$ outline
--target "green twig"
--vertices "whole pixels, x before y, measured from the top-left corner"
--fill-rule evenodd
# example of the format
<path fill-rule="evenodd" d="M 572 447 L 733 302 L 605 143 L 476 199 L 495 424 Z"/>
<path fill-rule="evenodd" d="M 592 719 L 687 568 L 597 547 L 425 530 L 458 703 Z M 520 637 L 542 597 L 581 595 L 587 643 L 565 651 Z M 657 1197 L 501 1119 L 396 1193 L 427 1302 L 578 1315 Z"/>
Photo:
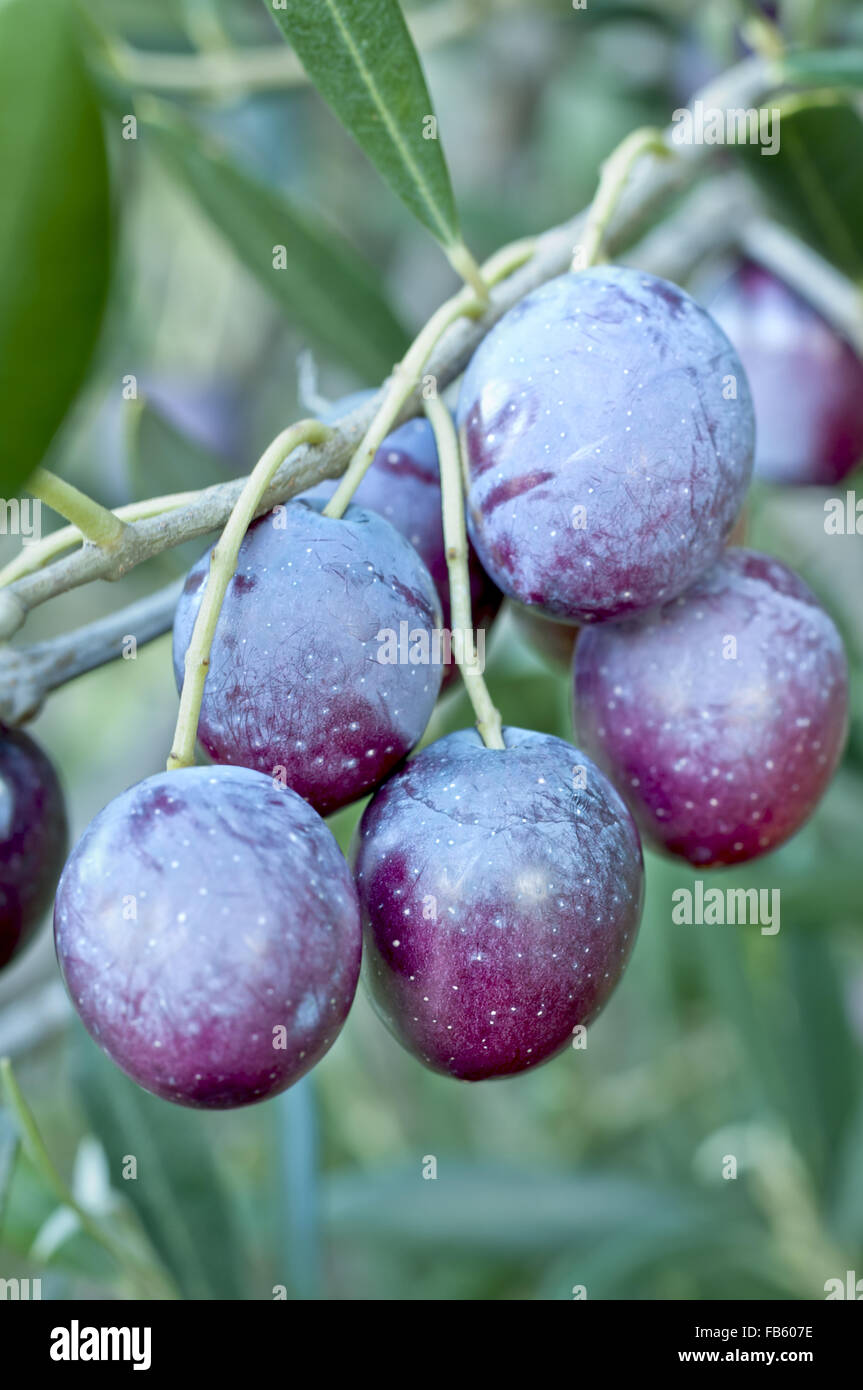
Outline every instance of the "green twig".
<path fill-rule="evenodd" d="M 468 288 L 472 290 L 480 304 L 484 307 L 488 306 L 489 298 L 488 286 L 474 257 L 463 241 L 444 248 L 451 265 L 461 277 Z"/>
<path fill-rule="evenodd" d="M 28 574 L 38 571 L 50 560 L 80 543 L 83 538 L 81 530 L 77 526 L 72 525 L 58 529 L 38 542 L 27 544 L 0 572 L 0 588 Z M 113 514 L 123 522 L 132 522 L 153 517 L 193 502 L 200 496 L 200 491 L 187 491 L 148 499 L 119 506 Z"/>
<path fill-rule="evenodd" d="M 125 525 L 115 514 L 94 501 L 81 491 L 44 468 L 37 468 L 28 481 L 27 487 L 32 495 L 74 525 L 87 540 L 105 550 L 111 550 L 119 544 L 125 531 Z"/>
<path fill-rule="evenodd" d="M 671 153 L 661 130 L 645 127 L 634 131 L 619 144 L 602 166 L 598 188 L 588 213 L 582 243 L 576 250 L 571 268 L 576 271 L 593 265 L 597 260 L 605 233 L 635 164 L 640 158 L 650 153 L 667 158 Z"/>

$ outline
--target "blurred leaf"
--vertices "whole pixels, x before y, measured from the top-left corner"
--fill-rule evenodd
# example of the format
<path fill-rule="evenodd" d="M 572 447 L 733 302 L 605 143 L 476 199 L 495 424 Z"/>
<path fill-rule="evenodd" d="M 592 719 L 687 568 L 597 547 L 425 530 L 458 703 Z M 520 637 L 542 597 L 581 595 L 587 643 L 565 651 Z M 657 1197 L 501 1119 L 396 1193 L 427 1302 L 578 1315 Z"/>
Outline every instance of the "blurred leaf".
<path fill-rule="evenodd" d="M 788 979 L 800 1016 L 788 1022 L 782 1050 L 794 1081 L 795 1113 L 800 1128 L 805 1132 L 811 1164 L 822 1188 L 833 1187 L 842 1144 L 858 1098 L 862 1056 L 851 1031 L 836 966 L 823 934 L 790 930 L 782 933 Z"/>
<path fill-rule="evenodd" d="M 82 1033 L 77 1041 L 76 1080 L 93 1130 L 105 1149 L 115 1184 L 122 1172 L 124 1157 L 131 1154 L 137 1161 L 137 1179 L 122 1183 L 123 1194 L 135 1209 L 148 1236 L 186 1299 L 241 1299 L 243 1264 L 229 1200 L 213 1161 L 211 1148 L 202 1126 L 202 1117 L 163 1102 L 140 1089 L 105 1057 Z"/>
<path fill-rule="evenodd" d="M 748 1081 L 775 1116 L 783 1118 L 794 1133 L 798 1130 L 793 1079 L 784 1067 L 773 1028 L 774 1020 L 769 1016 L 762 999 L 758 997 L 746 962 L 744 928 L 703 926 L 692 928 L 702 946 L 701 958 L 705 978 L 721 1015 L 735 1028 L 744 1050 Z"/>
<path fill-rule="evenodd" d="M 5 1222 L 0 1230 L 0 1249 L 29 1264 L 33 1243 L 39 1231 L 58 1208 L 56 1199 L 27 1155 L 22 1152 L 16 1165 L 10 1186 Z M 68 1239 L 51 1257 L 51 1267 L 106 1280 L 116 1278 L 117 1266 L 108 1251 L 86 1234 L 79 1232 Z"/>
<path fill-rule="evenodd" d="M 279 1188 L 279 1221 L 278 1274 L 295 1296 L 304 1300 L 321 1299 L 322 1281 L 318 1171 L 319 1167 L 317 1107 L 314 1076 L 306 1076 L 276 1099 L 273 1109 L 277 1128 L 277 1157 Z"/>
<path fill-rule="evenodd" d="M 703 1203 L 695 1195 L 628 1176 L 582 1173 L 576 1176 L 545 1169 L 528 1171 L 487 1166 L 470 1166 L 441 1157 L 436 1180 L 423 1180 L 418 1159 L 414 1168 L 332 1176 L 324 1186 L 324 1215 L 334 1235 L 462 1252 L 541 1252 L 556 1249 L 578 1240 L 605 1240 L 633 1229 L 658 1240 L 703 1218 Z"/>
<path fill-rule="evenodd" d="M 5 1210 L 18 1156 L 20 1144 L 17 1128 L 5 1110 L 0 1110 L 0 1236 L 2 1236 Z"/>
<path fill-rule="evenodd" d="M 860 1057 L 848 1024 L 836 972 L 826 940 L 819 933 L 796 930 L 782 919 L 779 935 L 759 940 L 759 950 L 769 949 L 773 955 L 768 979 L 760 978 L 747 954 L 746 927 L 698 927 L 710 987 L 726 1018 L 735 1026 L 745 1052 L 747 1075 L 784 1126 L 818 1186 L 825 1190 L 833 1180 L 838 1151 L 858 1092 Z M 783 918 L 787 913 L 784 890 L 780 889 Z M 722 875 L 723 888 L 737 883 Z"/>
<path fill-rule="evenodd" d="M 781 112 L 779 149 L 774 155 L 762 155 L 760 145 L 744 144 L 734 146 L 763 193 L 804 239 L 836 266 L 856 281 L 863 279 L 863 182 L 859 172 L 863 166 L 863 122 L 852 105 L 839 102 L 831 105 L 804 107 Z"/>
<path fill-rule="evenodd" d="M 639 1224 L 590 1248 L 570 1250 L 562 1260 L 556 1260 L 544 1278 L 537 1295 L 538 1300 L 572 1301 L 574 1285 L 583 1285 L 589 1300 L 639 1298 L 647 1288 L 655 1289 L 657 1277 L 666 1269 L 691 1282 L 689 1297 L 699 1297 L 697 1281 L 700 1265 L 707 1263 L 713 1276 L 735 1284 L 737 1297 L 741 1297 L 740 1275 L 754 1277 L 767 1288 L 767 1296 L 785 1297 L 789 1291 L 781 1267 L 771 1256 L 762 1229 L 731 1220 L 718 1202 L 705 1209 L 702 1218 L 663 1232 L 644 1233 Z"/>
<path fill-rule="evenodd" d="M 784 84 L 794 85 L 834 87 L 840 86 L 863 87 L 863 48 L 836 48 L 827 50 L 816 50 L 795 52 L 788 55 L 781 61 L 781 79 Z"/>
<path fill-rule="evenodd" d="M 0 1061 L 0 1077 L 3 1093 L 20 1135 L 23 1153 L 34 1167 L 46 1189 L 53 1195 L 53 1203 L 34 1236 L 32 1253 L 39 1260 L 39 1237 L 49 1222 L 60 1224 L 56 1245 L 47 1244 L 46 1259 L 77 1230 L 108 1253 L 137 1289 L 146 1296 L 170 1297 L 171 1291 L 163 1271 L 153 1265 L 151 1258 L 141 1259 L 118 1234 L 117 1229 L 103 1220 L 81 1202 L 62 1176 L 51 1157 L 32 1110 L 18 1082 L 9 1059 L 3 1057 Z M 92 1197 L 92 1189 L 86 1195 Z"/>
<path fill-rule="evenodd" d="M 0 7 L 0 166 L 3 182 L 0 204 L 0 412 L 4 445 L 0 470 L 0 488 L 11 497 L 40 462 L 83 381 L 98 335 L 108 285 L 110 252 L 110 216 L 108 171 L 100 113 L 78 45 L 73 7 L 64 0 L 9 0 Z"/>
<path fill-rule="evenodd" d="M 398 0 L 299 0 L 281 0 L 278 10 L 264 2 L 308 72 L 312 82 L 403 202 L 446 248 L 460 244 L 460 234 L 448 170 L 437 133 L 427 138 L 426 123 L 435 119 L 422 68 Z"/>
<path fill-rule="evenodd" d="M 408 344 L 408 337 L 389 306 L 369 263 L 330 227 L 245 172 L 195 126 L 160 107 L 147 108 L 146 139 L 190 191 L 242 261 L 305 334 L 350 365 L 366 380 L 377 381 L 389 374 Z M 284 261 L 275 264 L 278 247 L 285 247 Z"/>
<path fill-rule="evenodd" d="M 836 1194 L 833 1215 L 833 1225 L 840 1239 L 851 1245 L 855 1244 L 863 1248 L 863 1157 L 863 1086 L 861 1086 L 857 1102 L 849 1119 L 845 1141 L 837 1155 L 837 1171 Z"/>

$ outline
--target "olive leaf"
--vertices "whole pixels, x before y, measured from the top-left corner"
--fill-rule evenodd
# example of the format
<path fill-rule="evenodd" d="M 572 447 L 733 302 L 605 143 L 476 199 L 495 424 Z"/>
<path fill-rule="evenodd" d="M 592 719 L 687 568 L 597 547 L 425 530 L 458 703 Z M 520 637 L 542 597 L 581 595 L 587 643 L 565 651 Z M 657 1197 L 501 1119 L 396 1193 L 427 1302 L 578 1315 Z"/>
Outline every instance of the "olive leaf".
<path fill-rule="evenodd" d="M 405 349 L 409 340 L 379 286 L 375 271 L 356 250 L 328 225 L 249 175 L 195 125 L 151 101 L 143 107 L 145 140 L 193 196 L 242 261 L 292 319 L 315 342 L 355 368 L 363 379 L 377 381 L 388 374 Z"/>
<path fill-rule="evenodd" d="M 791 52 L 780 63 L 781 82 L 786 85 L 838 87 L 845 86 L 856 88 L 863 86 L 863 47 Z"/>
<path fill-rule="evenodd" d="M 287 0 L 264 0 L 316 87 L 395 193 L 448 251 L 457 252 L 462 245 L 451 183 L 424 74 L 398 0 Z"/>
<path fill-rule="evenodd" d="M 76 1030 L 75 1081 L 92 1129 L 104 1148 L 115 1181 L 132 1155 L 136 1161 L 136 1179 L 123 1183 L 123 1194 L 133 1207 L 153 1247 L 164 1262 L 185 1299 L 237 1299 L 242 1293 L 243 1252 L 232 1202 L 218 1173 L 202 1116 L 174 1108 L 142 1090 L 119 1071 L 84 1035 L 82 1030 Z"/>
<path fill-rule="evenodd" d="M 109 281 L 111 230 L 108 166 L 99 108 L 80 49 L 73 9 L 65 0 L 10 0 L 0 7 L 0 166 L 4 174 L 0 203 L 0 409 L 4 446 L 0 463 L 0 488 L 12 496 L 42 459 L 84 379 L 99 331 Z"/>
<path fill-rule="evenodd" d="M 859 173 L 863 159 L 863 121 L 851 104 L 839 99 L 832 104 L 791 106 L 780 109 L 777 152 L 771 155 L 762 155 L 760 146 L 743 144 L 734 147 L 766 197 L 793 229 L 839 269 L 856 281 L 863 280 L 863 181 Z"/>
<path fill-rule="evenodd" d="M 602 1243 L 634 1227 L 661 1240 L 702 1219 L 705 1205 L 699 1193 L 614 1172 L 564 1171 L 547 1168 L 525 1169 L 490 1163 L 476 1164 L 446 1159 L 444 1182 L 420 1182 L 414 1169 L 395 1167 L 372 1173 L 338 1172 L 326 1179 L 323 1189 L 324 1220 L 330 1234 L 339 1239 L 361 1239 L 383 1244 L 525 1256 L 555 1250 L 579 1241 Z"/>
<path fill-rule="evenodd" d="M 5 1109 L 0 1109 L 0 1235 L 2 1235 L 4 1215 L 9 1192 L 14 1174 L 20 1146 L 18 1131 Z"/>

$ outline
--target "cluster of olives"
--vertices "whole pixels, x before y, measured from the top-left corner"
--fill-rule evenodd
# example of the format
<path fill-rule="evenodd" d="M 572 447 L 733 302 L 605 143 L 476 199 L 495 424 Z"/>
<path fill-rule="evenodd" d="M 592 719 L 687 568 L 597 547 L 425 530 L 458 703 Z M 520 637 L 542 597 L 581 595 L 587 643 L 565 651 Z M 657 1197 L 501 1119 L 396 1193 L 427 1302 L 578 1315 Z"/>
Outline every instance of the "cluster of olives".
<path fill-rule="evenodd" d="M 474 729 L 448 735 L 408 759 L 424 732 L 447 673 L 432 642 L 428 660 L 381 660 L 381 633 L 432 634 L 449 621 L 437 456 L 429 423 L 415 420 L 386 440 L 343 519 L 324 515 L 325 487 L 275 510 L 247 531 L 215 634 L 197 733 L 213 765 L 157 774 L 123 793 L 95 818 L 69 859 L 55 897 L 57 955 L 72 999 L 90 1033 L 119 1066 L 149 1091 L 184 1105 L 219 1108 L 254 1103 L 287 1087 L 317 1062 L 336 1038 L 353 1001 L 363 950 L 368 988 L 379 1013 L 403 1045 L 431 1068 L 466 1081 L 509 1075 L 546 1061 L 597 1014 L 620 978 L 637 933 L 644 891 L 641 838 L 699 867 L 743 862 L 784 842 L 811 813 L 840 759 L 847 724 L 847 671 L 835 625 L 800 579 L 771 557 L 728 547 L 751 477 L 755 444 L 753 403 L 741 359 L 715 319 L 676 286 L 637 270 L 603 267 L 555 278 L 509 311 L 479 347 L 463 378 L 456 417 L 467 466 L 474 622 L 491 623 L 502 592 L 557 651 L 573 650 L 577 747 L 557 737 L 506 727 L 503 748 L 487 747 Z M 4 945 L 15 948 L 23 919 L 39 908 L 20 888 L 38 858 L 48 880 L 64 847 L 64 819 L 53 776 L 26 740 L 7 734 L 4 756 L 16 800 L 5 841 L 19 888 L 7 891 Z M 812 434 L 833 413 L 837 384 L 832 378 L 808 393 L 813 431 L 797 431 L 814 476 L 845 468 L 851 444 Z M 209 553 L 191 571 L 175 617 L 174 656 L 178 684 L 209 567 Z M 371 793 L 348 866 L 322 817 Z M 734 334 L 745 351 L 747 293 L 758 330 L 762 283 L 743 279 Z M 773 469 L 781 446 L 761 421 Z M 22 838 L 22 815 L 39 824 Z"/>

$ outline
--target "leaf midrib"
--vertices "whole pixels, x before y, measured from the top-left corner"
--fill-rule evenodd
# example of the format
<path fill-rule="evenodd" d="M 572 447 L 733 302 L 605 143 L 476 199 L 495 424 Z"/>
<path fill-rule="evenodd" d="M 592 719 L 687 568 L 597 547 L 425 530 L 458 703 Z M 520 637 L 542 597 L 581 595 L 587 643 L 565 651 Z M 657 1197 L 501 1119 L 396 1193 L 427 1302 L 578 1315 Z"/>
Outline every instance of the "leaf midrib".
<path fill-rule="evenodd" d="M 402 140 L 397 126 L 393 122 L 388 109 L 353 37 L 339 9 L 334 0 L 324 0 L 336 26 L 342 35 L 349 53 L 359 71 L 392 141 L 420 191 L 433 221 L 439 230 L 440 238 L 445 245 L 451 245 L 453 240 L 451 231 L 442 219 L 419 166 L 415 162 L 408 147 Z"/>

